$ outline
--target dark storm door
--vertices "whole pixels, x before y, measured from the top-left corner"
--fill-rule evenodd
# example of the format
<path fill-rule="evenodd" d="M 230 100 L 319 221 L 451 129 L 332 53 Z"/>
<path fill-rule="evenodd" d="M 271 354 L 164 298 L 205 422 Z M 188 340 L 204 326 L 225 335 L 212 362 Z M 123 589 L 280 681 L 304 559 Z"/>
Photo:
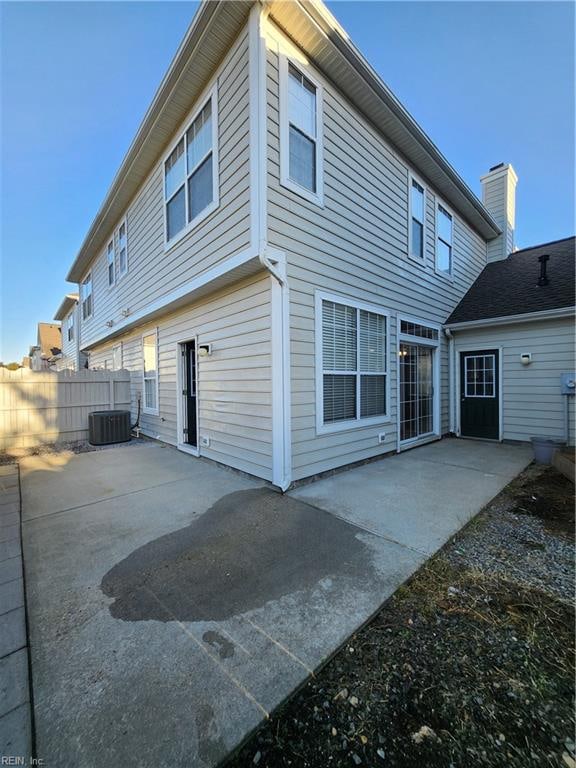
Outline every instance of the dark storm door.
<path fill-rule="evenodd" d="M 184 343 L 182 351 L 184 367 L 184 374 L 183 379 L 184 383 L 185 419 L 185 442 L 192 446 L 197 447 L 197 367 L 196 342 L 194 340 Z"/>
<path fill-rule="evenodd" d="M 481 350 L 477 351 L 464 352 L 460 353 L 460 384 L 461 410 L 460 431 L 462 436 L 490 439 L 499 439 L 499 350 Z"/>

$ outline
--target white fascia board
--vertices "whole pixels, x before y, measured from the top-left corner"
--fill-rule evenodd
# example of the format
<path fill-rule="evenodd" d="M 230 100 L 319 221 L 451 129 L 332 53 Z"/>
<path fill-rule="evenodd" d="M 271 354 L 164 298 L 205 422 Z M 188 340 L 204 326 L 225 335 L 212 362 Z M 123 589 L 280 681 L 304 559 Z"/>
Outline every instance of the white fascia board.
<path fill-rule="evenodd" d="M 256 251 L 251 249 L 239 253 L 211 269 L 204 272 L 192 280 L 177 287 L 177 289 L 149 304 L 145 308 L 128 315 L 125 319 L 115 323 L 111 330 L 92 339 L 81 347 L 82 352 L 88 350 L 104 342 L 112 339 L 139 325 L 175 310 L 182 306 L 199 298 L 212 290 L 216 290 L 224 285 L 223 280 L 234 281 L 262 270 L 262 264 Z"/>
<path fill-rule="evenodd" d="M 448 323 L 444 325 L 444 329 L 449 329 L 455 331 L 501 325 L 557 319 L 574 316 L 576 307 L 564 307 L 558 309 L 504 316 L 457 323 Z"/>

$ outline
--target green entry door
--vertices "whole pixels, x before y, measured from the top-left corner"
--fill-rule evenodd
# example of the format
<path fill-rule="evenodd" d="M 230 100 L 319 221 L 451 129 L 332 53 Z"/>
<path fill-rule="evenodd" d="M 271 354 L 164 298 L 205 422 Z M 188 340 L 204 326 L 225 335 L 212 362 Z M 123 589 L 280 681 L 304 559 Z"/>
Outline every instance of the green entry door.
<path fill-rule="evenodd" d="M 495 349 L 465 352 L 460 352 L 460 382 L 461 408 L 460 431 L 462 436 L 499 440 L 500 429 L 499 424 L 499 351 Z"/>

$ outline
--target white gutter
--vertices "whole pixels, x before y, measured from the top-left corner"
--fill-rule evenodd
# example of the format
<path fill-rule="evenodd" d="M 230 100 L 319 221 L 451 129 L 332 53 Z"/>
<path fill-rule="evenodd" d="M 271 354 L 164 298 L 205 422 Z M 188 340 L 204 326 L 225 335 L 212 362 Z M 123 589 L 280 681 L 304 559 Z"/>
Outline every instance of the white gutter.
<path fill-rule="evenodd" d="M 457 323 L 446 323 L 444 327 L 453 331 L 478 328 L 487 327 L 497 325 L 508 325 L 518 323 L 557 319 L 567 317 L 573 317 L 576 311 L 576 307 L 565 307 L 549 310 L 513 315 L 509 315 Z"/>

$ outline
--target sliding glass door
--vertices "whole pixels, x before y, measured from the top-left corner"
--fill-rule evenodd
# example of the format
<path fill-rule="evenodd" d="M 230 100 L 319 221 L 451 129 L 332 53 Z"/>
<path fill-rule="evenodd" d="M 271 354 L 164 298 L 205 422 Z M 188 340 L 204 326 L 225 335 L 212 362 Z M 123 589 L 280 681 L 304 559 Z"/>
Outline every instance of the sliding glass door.
<path fill-rule="evenodd" d="M 434 433 L 434 356 L 436 352 L 435 348 L 414 343 L 401 342 L 399 346 L 400 386 L 400 441 L 406 441 L 415 440 Z"/>

